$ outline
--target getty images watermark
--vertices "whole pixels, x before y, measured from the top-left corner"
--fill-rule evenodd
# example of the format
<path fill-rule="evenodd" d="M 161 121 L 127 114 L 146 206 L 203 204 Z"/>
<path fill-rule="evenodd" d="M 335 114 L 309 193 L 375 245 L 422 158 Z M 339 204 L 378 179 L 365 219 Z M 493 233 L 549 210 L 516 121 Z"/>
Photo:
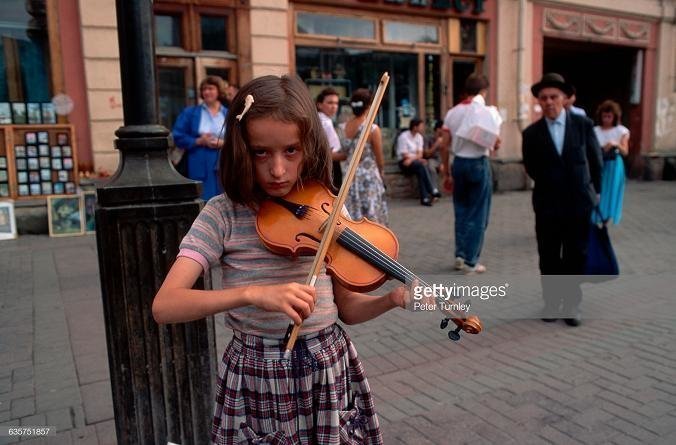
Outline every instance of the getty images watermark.
<path fill-rule="evenodd" d="M 413 311 L 433 311 L 440 309 L 443 311 L 452 311 L 469 313 L 471 306 L 470 300 L 464 301 L 457 301 L 460 300 L 477 298 L 484 301 L 493 298 L 501 298 L 507 296 L 507 290 L 509 287 L 509 283 L 505 283 L 501 285 L 480 285 L 458 284 L 454 283 L 447 285 L 437 283 L 430 285 L 417 285 L 413 287 L 413 303 L 412 307 Z"/>

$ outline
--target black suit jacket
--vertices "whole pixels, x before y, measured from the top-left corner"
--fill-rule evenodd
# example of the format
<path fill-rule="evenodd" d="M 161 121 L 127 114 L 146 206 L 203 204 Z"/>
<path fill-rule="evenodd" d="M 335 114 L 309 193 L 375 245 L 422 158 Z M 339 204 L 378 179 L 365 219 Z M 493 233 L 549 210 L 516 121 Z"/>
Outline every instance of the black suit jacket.
<path fill-rule="evenodd" d="M 560 156 L 557 151 L 550 134 L 544 117 L 534 123 L 523 131 L 522 146 L 523 161 L 528 174 L 535 182 L 533 193 L 533 205 L 537 215 L 557 217 L 586 216 L 597 203 L 597 195 L 601 190 L 602 153 L 593 129 L 593 122 L 586 117 L 567 112 L 563 148 Z"/>

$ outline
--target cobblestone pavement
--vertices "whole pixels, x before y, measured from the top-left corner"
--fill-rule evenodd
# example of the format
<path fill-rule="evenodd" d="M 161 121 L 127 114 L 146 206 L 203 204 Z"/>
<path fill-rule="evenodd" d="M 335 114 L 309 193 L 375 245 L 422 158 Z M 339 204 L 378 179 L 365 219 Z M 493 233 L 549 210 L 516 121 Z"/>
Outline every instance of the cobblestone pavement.
<path fill-rule="evenodd" d="M 375 397 L 386 444 L 513 443 L 615 443 L 676 444 L 676 313 L 650 319 L 614 320 L 585 320 L 582 326 L 574 329 L 561 323 L 545 324 L 535 318 L 540 302 L 534 302 L 532 320 L 487 320 L 482 333 L 452 344 L 438 327 L 439 315 L 396 310 L 368 323 L 347 328 L 364 362 Z M 27 443 L 84 444 L 107 444 L 116 443 L 100 296 L 95 238 L 91 236 L 54 239 L 43 236 L 26 236 L 0 245 L 0 425 L 53 425 L 59 430 L 57 437 Z M 623 223 L 609 229 L 623 274 L 674 276 L 673 258 L 676 251 L 676 185 L 672 182 L 633 182 L 628 185 Z M 390 202 L 391 226 L 400 236 L 401 262 L 419 274 L 452 274 L 452 207 L 448 198 L 431 208 L 422 208 L 414 199 Z M 509 275 L 538 270 L 529 192 L 494 194 L 493 207 L 482 260 L 493 275 Z M 221 352 L 228 336 L 221 327 L 218 345 Z M 638 295 L 617 302 L 630 304 Z M 10 443 L 9 438 L 0 438 L 0 444 Z"/>

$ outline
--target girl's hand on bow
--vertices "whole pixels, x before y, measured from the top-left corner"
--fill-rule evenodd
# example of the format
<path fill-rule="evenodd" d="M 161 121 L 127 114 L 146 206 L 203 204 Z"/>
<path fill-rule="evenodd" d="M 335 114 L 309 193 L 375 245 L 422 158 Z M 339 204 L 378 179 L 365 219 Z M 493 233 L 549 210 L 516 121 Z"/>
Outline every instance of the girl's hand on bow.
<path fill-rule="evenodd" d="M 290 317 L 294 323 L 298 325 L 314 311 L 316 300 L 316 292 L 314 287 L 298 283 L 286 283 L 286 284 L 263 286 L 249 286 L 245 292 L 247 301 L 251 304 L 266 311 L 284 313 Z"/>

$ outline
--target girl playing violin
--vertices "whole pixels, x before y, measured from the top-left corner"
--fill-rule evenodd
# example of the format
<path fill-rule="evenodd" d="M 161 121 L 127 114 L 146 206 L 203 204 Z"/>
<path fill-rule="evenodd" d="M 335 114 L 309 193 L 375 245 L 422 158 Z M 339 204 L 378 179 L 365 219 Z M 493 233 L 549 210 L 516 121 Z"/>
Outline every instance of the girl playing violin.
<path fill-rule="evenodd" d="M 224 312 L 226 323 L 235 333 L 224 353 L 217 383 L 215 411 L 211 433 L 213 442 L 220 444 L 259 440 L 266 443 L 358 443 L 379 444 L 382 439 L 368 383 L 356 351 L 348 336 L 337 323 L 338 317 L 346 324 L 362 323 L 398 306 L 404 307 L 409 294 L 403 286 L 383 296 L 377 297 L 349 291 L 322 272 L 313 287 L 302 284 L 311 268 L 312 258 L 279 256 L 267 250 L 258 237 L 255 224 L 258 204 L 267 197 L 282 197 L 305 182 L 315 180 L 331 188 L 331 153 L 306 86 L 298 78 L 267 76 L 252 80 L 235 95 L 226 125 L 228 129 L 220 162 L 220 174 L 224 192 L 208 201 L 180 245 L 180 253 L 153 301 L 153 315 L 158 323 L 185 322 Z M 221 268 L 223 289 L 207 291 L 191 289 L 199 275 L 216 266 Z M 290 322 L 303 325 L 290 360 L 284 360 L 284 336 Z M 244 99 L 253 96 L 253 104 Z"/>

